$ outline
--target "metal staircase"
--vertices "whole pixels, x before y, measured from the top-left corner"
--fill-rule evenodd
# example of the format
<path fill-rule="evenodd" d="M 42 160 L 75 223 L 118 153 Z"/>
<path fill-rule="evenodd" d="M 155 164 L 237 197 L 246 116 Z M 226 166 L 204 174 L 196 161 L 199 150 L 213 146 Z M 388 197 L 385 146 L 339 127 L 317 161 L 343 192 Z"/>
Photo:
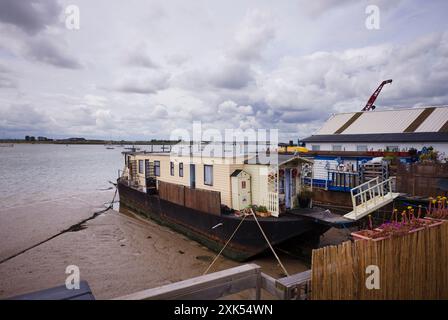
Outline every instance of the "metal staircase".
<path fill-rule="evenodd" d="M 395 198 L 399 196 L 399 193 L 394 193 L 392 187 L 392 180 L 395 178 L 391 178 L 381 181 L 379 176 L 351 189 L 351 197 L 354 210 L 343 216 L 346 218 L 353 220 L 358 220 L 392 202 Z"/>

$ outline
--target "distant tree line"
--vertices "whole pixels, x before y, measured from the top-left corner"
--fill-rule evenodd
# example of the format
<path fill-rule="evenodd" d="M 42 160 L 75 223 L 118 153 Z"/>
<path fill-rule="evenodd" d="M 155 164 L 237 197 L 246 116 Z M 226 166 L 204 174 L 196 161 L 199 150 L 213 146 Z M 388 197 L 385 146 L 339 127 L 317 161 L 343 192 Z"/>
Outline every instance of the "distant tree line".
<path fill-rule="evenodd" d="M 48 138 L 44 136 L 34 136 L 26 135 L 24 140 L 16 139 L 7 139 L 18 143 L 25 141 L 26 142 L 49 142 L 59 144 L 103 144 L 130 145 L 135 145 L 168 144 L 174 144 L 179 142 L 181 140 L 167 140 L 161 139 L 141 140 L 112 140 L 92 139 L 88 139 L 80 137 L 74 137 L 63 139 L 54 139 Z"/>
<path fill-rule="evenodd" d="M 36 141 L 53 141 L 53 139 L 50 139 L 46 137 L 40 136 L 36 138 L 35 136 L 27 136 L 29 135 L 25 136 L 25 141 L 33 142 Z"/>

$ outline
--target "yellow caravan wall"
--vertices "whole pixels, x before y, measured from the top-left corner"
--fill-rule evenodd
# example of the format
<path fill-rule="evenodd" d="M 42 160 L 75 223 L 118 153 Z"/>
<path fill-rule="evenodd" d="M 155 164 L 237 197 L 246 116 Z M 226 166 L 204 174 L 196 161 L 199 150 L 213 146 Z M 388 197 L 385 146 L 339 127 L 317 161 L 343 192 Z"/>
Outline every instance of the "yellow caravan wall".
<path fill-rule="evenodd" d="M 221 203 L 231 208 L 232 207 L 231 190 L 231 181 L 230 176 L 234 170 L 243 168 L 243 163 L 235 164 L 221 163 L 221 158 L 202 158 L 201 161 L 195 161 L 196 181 L 196 188 L 201 189 L 217 191 L 221 192 Z M 160 161 L 160 176 L 156 178 L 160 181 L 187 186 L 190 186 L 190 157 L 171 157 L 168 155 L 139 155 L 132 157 L 132 159 L 141 160 L 149 159 L 151 162 L 156 161 Z M 204 164 L 208 164 L 213 165 L 213 186 L 205 185 L 204 182 Z M 179 163 L 183 161 L 184 167 L 184 176 L 179 178 Z M 142 174 L 138 174 L 140 186 L 145 184 L 145 176 L 143 172 Z M 170 176 L 170 161 L 174 161 L 174 176 Z"/>
<path fill-rule="evenodd" d="M 268 176 L 267 174 L 268 166 L 261 165 L 257 165 L 244 165 L 243 170 L 248 173 L 251 177 L 252 204 L 256 205 L 260 205 L 267 206 L 268 192 Z"/>

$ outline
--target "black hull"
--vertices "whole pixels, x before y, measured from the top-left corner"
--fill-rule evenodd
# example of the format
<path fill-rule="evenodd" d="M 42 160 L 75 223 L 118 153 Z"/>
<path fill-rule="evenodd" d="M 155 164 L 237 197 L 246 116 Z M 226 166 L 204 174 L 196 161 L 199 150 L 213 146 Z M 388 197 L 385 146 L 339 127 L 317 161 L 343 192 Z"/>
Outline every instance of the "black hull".
<path fill-rule="evenodd" d="M 242 218 L 232 215 L 214 215 L 175 204 L 161 199 L 156 195 L 151 195 L 139 191 L 118 182 L 118 188 L 120 199 L 120 206 L 148 218 L 152 219 L 177 231 L 182 233 L 215 251 L 220 251 L 240 223 Z M 285 241 L 306 234 L 316 238 L 330 228 L 293 214 L 288 214 L 280 217 L 257 218 L 272 245 L 280 244 Z M 268 249 L 268 244 L 264 239 L 253 217 L 247 217 L 223 252 L 225 256 L 238 261 L 244 261 Z"/>

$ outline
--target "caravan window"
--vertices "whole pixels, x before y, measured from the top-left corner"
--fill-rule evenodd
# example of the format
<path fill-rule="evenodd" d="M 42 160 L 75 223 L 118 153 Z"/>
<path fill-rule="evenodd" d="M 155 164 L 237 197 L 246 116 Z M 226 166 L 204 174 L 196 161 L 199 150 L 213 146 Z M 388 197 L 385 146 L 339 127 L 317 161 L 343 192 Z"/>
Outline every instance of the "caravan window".
<path fill-rule="evenodd" d="M 160 176 L 160 161 L 154 161 L 154 172 L 155 176 Z"/>
<path fill-rule="evenodd" d="M 179 177 L 183 177 L 183 163 L 179 163 Z"/>
<path fill-rule="evenodd" d="M 174 176 L 174 162 L 170 162 L 170 175 L 173 176 Z"/>
<path fill-rule="evenodd" d="M 138 165 L 139 163 L 138 170 L 139 174 L 143 174 L 144 172 L 143 160 L 139 160 Z"/>
<path fill-rule="evenodd" d="M 211 165 L 204 165 L 204 184 L 207 185 L 212 186 L 213 184 L 213 166 Z"/>

